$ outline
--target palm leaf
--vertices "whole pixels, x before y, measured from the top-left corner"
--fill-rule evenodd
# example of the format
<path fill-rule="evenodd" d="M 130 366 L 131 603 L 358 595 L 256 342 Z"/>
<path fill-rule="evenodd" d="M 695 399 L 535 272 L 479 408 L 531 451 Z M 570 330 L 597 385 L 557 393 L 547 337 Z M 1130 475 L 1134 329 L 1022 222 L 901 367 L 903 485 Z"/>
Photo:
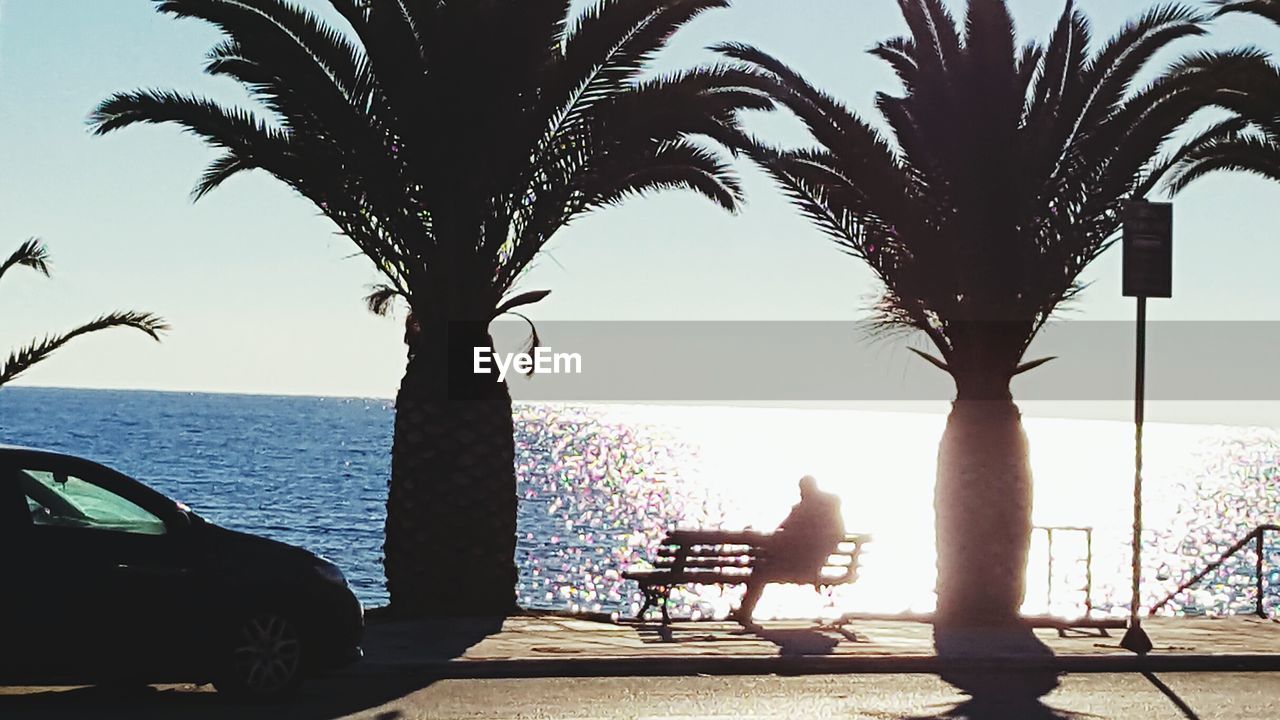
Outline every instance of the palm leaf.
<path fill-rule="evenodd" d="M 551 294 L 551 290 L 542 290 L 523 293 L 508 299 L 498 306 L 495 312 L 495 317 L 503 314 L 510 313 L 517 308 L 537 303 L 544 299 Z"/>
<path fill-rule="evenodd" d="M 11 268 L 15 266 L 23 266 L 31 268 L 48 277 L 50 273 L 50 258 L 46 247 L 38 239 L 32 238 L 22 243 L 0 266 L 0 278 Z"/>
<path fill-rule="evenodd" d="M 1218 14 L 1223 15 L 1235 13 L 1250 13 L 1269 20 L 1274 23 L 1280 24 L 1280 3 L 1275 0 L 1213 0 L 1214 5 L 1219 6 Z"/>
<path fill-rule="evenodd" d="M 88 334 L 118 327 L 130 327 L 145 333 L 153 339 L 159 341 L 160 335 L 170 329 L 169 325 L 161 318 L 153 314 L 127 311 L 109 313 L 62 334 L 47 336 L 15 350 L 9 356 L 0 366 L 0 386 L 8 383 L 76 338 Z"/>
<path fill-rule="evenodd" d="M 394 306 L 396 300 L 403 297 L 403 293 L 387 284 L 376 284 L 370 288 L 370 292 L 366 296 L 364 300 L 367 308 L 372 314 L 379 316 L 385 316 L 389 314 Z"/>
<path fill-rule="evenodd" d="M 939 369 L 950 374 L 950 368 L 945 361 L 931 354 L 916 348 L 908 348 L 909 350 Z"/>
<path fill-rule="evenodd" d="M 1167 177 L 1166 188 L 1172 195 L 1180 192 L 1197 180 L 1214 173 L 1226 171 L 1250 173 L 1280 183 L 1280 139 L 1246 131 L 1241 131 L 1218 137 L 1206 137 L 1193 145 L 1181 156 L 1176 168 Z"/>

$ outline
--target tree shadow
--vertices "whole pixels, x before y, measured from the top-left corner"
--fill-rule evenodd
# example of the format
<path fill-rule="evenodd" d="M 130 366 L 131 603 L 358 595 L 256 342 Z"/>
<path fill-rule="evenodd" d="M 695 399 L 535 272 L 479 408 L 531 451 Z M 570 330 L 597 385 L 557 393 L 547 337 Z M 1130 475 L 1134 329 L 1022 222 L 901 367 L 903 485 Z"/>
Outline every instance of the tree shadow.
<path fill-rule="evenodd" d="M 382 663 L 420 664 L 446 661 L 461 657 L 471 648 L 490 636 L 501 632 L 506 620 L 501 617 L 483 617 L 479 618 L 435 618 L 404 620 L 387 619 L 370 622 L 366 629 L 362 646 L 365 652 L 366 664 Z"/>
<path fill-rule="evenodd" d="M 367 626 L 364 642 L 365 660 L 348 670 L 306 682 L 297 698 L 282 703 L 255 705 L 233 701 L 210 690 L 187 686 L 94 686 L 65 689 L 43 689 L 23 694 L 0 694 L 0 718 L 7 720 L 79 720 L 87 717 L 113 719 L 144 720 L 333 720 L 375 709 L 433 685 L 440 678 L 429 671 L 409 671 L 405 668 L 423 668 L 460 657 L 470 648 L 502 629 L 504 618 L 453 618 L 394 621 L 387 619 L 375 620 Z M 404 713 L 390 707 L 376 716 L 377 720 L 400 720 Z"/>
<path fill-rule="evenodd" d="M 314 680 L 305 685 L 297 698 L 286 702 L 254 705 L 230 700 L 210 690 L 200 690 L 191 686 L 158 688 L 143 686 L 134 688 L 100 687 L 48 690 L 19 695 L 0 695 L 0 716 L 8 720 L 81 720 L 88 717 L 110 720 L 170 720 L 177 718 L 196 720 L 334 720 L 380 707 L 432 685 L 436 679 L 409 676 L 391 677 L 344 675 Z M 399 720 L 405 715 L 399 710 L 389 709 L 375 716 L 380 720 Z"/>
<path fill-rule="evenodd" d="M 934 715 L 905 717 L 901 720 L 1081 720 L 1100 717 L 1091 714 L 1066 711 L 1050 707 L 1036 699 L 987 697 L 989 698 L 973 698 Z"/>
<path fill-rule="evenodd" d="M 938 676 L 970 698 L 938 715 L 910 718 L 904 720 L 940 720 L 946 718 L 962 718 L 966 720 L 1070 720 L 1092 716 L 1051 708 L 1040 700 L 1059 686 L 1060 676 L 1052 667 L 1053 651 L 1038 639 L 1029 627 L 960 629 L 934 626 L 934 648 L 944 668 Z"/>

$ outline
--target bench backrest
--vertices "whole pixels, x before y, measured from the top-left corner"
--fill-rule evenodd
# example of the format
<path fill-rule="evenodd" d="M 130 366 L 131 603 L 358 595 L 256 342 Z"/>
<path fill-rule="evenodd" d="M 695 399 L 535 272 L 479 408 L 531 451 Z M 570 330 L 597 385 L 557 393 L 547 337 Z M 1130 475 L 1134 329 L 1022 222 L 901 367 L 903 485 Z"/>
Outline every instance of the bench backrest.
<path fill-rule="evenodd" d="M 696 531 L 677 531 L 668 535 L 658 546 L 655 567 L 668 568 L 676 572 L 700 569 L 749 574 L 768 536 L 760 533 L 700 530 Z M 863 547 L 872 538 L 865 534 L 848 534 L 832 549 L 819 578 L 815 578 L 815 584 L 827 586 L 849 583 L 857 579 L 860 555 Z"/>

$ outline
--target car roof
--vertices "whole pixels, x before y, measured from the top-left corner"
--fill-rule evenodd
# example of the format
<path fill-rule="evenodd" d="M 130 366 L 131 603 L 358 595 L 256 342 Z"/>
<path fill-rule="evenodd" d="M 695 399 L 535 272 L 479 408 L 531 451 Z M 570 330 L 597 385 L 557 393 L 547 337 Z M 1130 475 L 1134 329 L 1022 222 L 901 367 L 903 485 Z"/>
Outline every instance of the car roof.
<path fill-rule="evenodd" d="M 22 458 L 41 458 L 60 463 L 64 462 L 100 464 L 86 458 L 65 452 L 49 449 L 14 445 L 0 444 L 0 460 L 7 459 L 15 460 Z"/>
<path fill-rule="evenodd" d="M 63 452 L 47 449 L 16 445 L 0 444 L 0 454 L 36 454 L 72 458 L 77 457 Z"/>

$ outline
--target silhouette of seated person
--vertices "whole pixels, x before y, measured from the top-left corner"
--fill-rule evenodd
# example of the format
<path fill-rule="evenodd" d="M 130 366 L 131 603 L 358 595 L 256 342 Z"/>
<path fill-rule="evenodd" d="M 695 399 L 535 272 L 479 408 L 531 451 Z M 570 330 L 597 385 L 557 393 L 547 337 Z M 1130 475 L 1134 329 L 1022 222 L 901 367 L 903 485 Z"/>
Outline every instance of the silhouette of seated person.
<path fill-rule="evenodd" d="M 839 499 L 836 495 L 819 490 L 815 478 L 806 475 L 799 482 L 800 501 L 761 547 L 741 604 L 731 617 L 745 624 L 750 622 L 756 605 L 766 585 L 773 582 L 804 584 L 811 584 L 818 578 L 829 556 L 844 537 L 845 532 Z"/>

